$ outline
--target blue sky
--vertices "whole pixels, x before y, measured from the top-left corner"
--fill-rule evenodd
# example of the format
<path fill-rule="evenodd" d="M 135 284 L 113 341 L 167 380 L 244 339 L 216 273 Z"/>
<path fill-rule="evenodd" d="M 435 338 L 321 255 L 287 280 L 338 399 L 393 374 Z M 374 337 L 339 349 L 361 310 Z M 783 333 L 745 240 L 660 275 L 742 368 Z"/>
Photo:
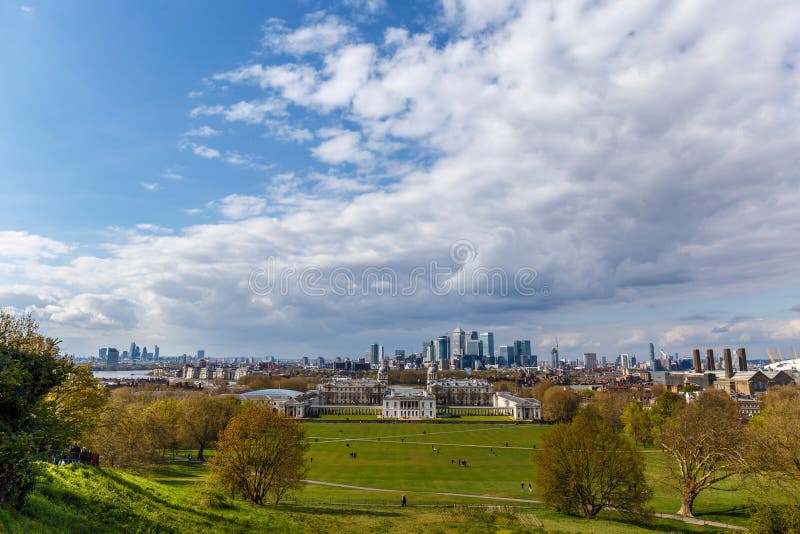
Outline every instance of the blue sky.
<path fill-rule="evenodd" d="M 800 229 L 798 61 L 800 8 L 788 1 L 763 10 L 747 2 L 732 2 L 724 14 L 706 2 L 605 3 L 444 0 L 440 3 L 354 0 L 342 2 L 141 2 L 134 5 L 97 2 L 13 2 L 0 5 L 0 61 L 6 74 L 0 88 L 0 305 L 35 315 L 69 352 L 92 353 L 101 345 L 159 344 L 167 355 L 205 348 L 212 354 L 361 355 L 372 342 L 409 350 L 455 327 L 497 331 L 498 344 L 526 336 L 542 354 L 557 336 L 566 353 L 644 351 L 649 340 L 669 351 L 744 344 L 760 355 L 765 344 L 789 347 L 800 338 L 800 250 L 793 244 Z M 434 263 L 450 270 L 452 279 L 478 280 L 471 294 L 435 291 L 426 281 L 409 296 L 380 294 L 381 281 L 363 278 L 365 269 L 386 269 L 401 281 Z M 269 259 L 282 274 L 320 271 L 322 296 L 309 295 L 293 281 L 287 291 L 255 291 L 252 282 Z M 480 278 L 489 268 L 507 277 L 532 272 L 531 287 L 500 292 Z M 345 268 L 358 287 L 355 295 L 337 296 L 328 279 Z M 467 247 L 467 261 L 453 255 L 457 245 Z"/>

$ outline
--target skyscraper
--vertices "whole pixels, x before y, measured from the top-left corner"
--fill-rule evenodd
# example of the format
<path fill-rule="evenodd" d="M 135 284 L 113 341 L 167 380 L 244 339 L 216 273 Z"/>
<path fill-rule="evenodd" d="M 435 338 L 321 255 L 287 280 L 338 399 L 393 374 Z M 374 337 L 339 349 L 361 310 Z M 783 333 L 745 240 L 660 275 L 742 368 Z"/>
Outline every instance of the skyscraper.
<path fill-rule="evenodd" d="M 465 338 L 465 331 L 459 327 L 453 331 L 452 336 L 452 354 L 455 356 L 459 356 L 464 354 L 466 349 Z"/>
<path fill-rule="evenodd" d="M 519 367 L 520 366 L 530 365 L 531 353 L 531 344 L 530 340 L 514 340 L 514 351 L 515 361 Z"/>
<path fill-rule="evenodd" d="M 107 354 L 107 348 L 100 348 L 98 352 L 98 359 L 102 361 L 102 360 L 106 360 Z"/>
<path fill-rule="evenodd" d="M 108 347 L 107 352 L 107 358 L 106 362 L 108 366 L 114 366 L 119 364 L 119 351 L 115 348 Z"/>
<path fill-rule="evenodd" d="M 492 332 L 487 332 L 480 334 L 480 340 L 482 347 L 482 353 L 484 357 L 495 357 L 494 336 Z"/>
<path fill-rule="evenodd" d="M 445 361 L 449 361 L 451 353 L 450 342 L 450 338 L 447 336 L 441 336 L 436 339 L 435 354 L 435 361 L 440 362 Z"/>
<path fill-rule="evenodd" d="M 158 345 L 155 345 L 153 356 L 154 361 L 155 360 L 158 360 L 160 356 L 160 350 Z"/>
<path fill-rule="evenodd" d="M 475 340 L 471 339 L 466 341 L 466 349 L 465 354 L 476 357 L 480 357 L 484 356 L 482 349 L 482 346 L 480 340 Z"/>
<path fill-rule="evenodd" d="M 584 353 L 584 367 L 588 369 L 593 369 L 597 367 L 597 357 L 596 353 Z"/>
<path fill-rule="evenodd" d="M 205 353 L 204 349 L 198 349 L 196 352 L 196 359 L 199 360 L 204 359 L 205 357 Z"/>
<path fill-rule="evenodd" d="M 556 369 L 560 367 L 560 363 L 559 354 L 558 344 L 556 342 L 556 346 L 553 347 L 551 351 L 551 359 L 550 364 L 552 369 Z"/>
<path fill-rule="evenodd" d="M 378 344 L 371 344 L 370 349 L 369 356 L 369 360 L 371 364 L 379 364 L 381 357 L 381 346 Z"/>

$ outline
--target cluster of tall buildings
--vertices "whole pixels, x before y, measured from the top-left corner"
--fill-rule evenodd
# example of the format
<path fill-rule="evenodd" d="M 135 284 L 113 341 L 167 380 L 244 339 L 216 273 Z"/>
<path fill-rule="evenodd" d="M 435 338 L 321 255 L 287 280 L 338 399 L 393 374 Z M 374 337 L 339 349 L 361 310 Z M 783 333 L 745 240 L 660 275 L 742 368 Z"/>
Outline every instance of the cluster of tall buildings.
<path fill-rule="evenodd" d="M 425 362 L 436 363 L 443 368 L 451 367 L 459 369 L 480 368 L 492 365 L 503 367 L 520 366 L 537 366 L 537 356 L 532 354 L 530 340 L 515 340 L 513 344 L 496 346 L 493 332 L 480 333 L 476 331 L 467 332 L 458 326 L 450 335 L 443 335 L 431 340 L 423 342 L 421 356 Z"/>
<path fill-rule="evenodd" d="M 131 342 L 129 350 L 125 350 L 120 353 L 118 349 L 111 347 L 103 347 L 98 349 L 98 360 L 109 365 L 118 365 L 120 362 L 128 360 L 132 362 L 139 361 L 154 361 L 160 359 L 160 349 L 158 345 L 155 345 L 153 352 L 149 352 L 147 347 L 139 347 L 135 342 Z"/>

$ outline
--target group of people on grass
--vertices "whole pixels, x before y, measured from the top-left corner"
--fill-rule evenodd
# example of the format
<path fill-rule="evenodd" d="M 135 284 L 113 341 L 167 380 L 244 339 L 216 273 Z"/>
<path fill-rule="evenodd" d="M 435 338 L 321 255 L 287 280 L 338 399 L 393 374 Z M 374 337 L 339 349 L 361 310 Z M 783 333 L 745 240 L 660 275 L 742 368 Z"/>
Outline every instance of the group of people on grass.
<path fill-rule="evenodd" d="M 66 448 L 59 454 L 54 455 L 51 459 L 51 463 L 55 465 L 66 465 L 72 463 L 86 464 L 94 466 L 99 466 L 99 454 L 88 449 L 80 446 L 76 443 L 71 446 Z"/>

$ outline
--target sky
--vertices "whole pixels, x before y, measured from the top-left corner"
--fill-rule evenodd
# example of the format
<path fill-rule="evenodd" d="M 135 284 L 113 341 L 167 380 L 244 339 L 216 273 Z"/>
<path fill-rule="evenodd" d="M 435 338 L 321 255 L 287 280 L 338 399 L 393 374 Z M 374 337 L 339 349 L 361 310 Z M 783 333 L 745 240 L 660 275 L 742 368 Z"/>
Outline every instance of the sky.
<path fill-rule="evenodd" d="M 789 351 L 800 339 L 800 3 L 784 2 L 442 0 L 438 2 L 373 0 L 257 2 L 25 2 L 0 4 L 0 305 L 18 313 L 31 313 L 68 354 L 92 355 L 102 346 L 159 345 L 164 356 L 204 349 L 209 356 L 362 356 L 372 343 L 419 352 L 422 342 L 460 328 L 495 332 L 495 345 L 531 338 L 535 353 L 545 355 L 557 339 L 563 355 L 645 353 L 649 342 L 671 354 L 697 348 L 748 347 L 751 357 L 763 357 L 765 345 Z"/>

